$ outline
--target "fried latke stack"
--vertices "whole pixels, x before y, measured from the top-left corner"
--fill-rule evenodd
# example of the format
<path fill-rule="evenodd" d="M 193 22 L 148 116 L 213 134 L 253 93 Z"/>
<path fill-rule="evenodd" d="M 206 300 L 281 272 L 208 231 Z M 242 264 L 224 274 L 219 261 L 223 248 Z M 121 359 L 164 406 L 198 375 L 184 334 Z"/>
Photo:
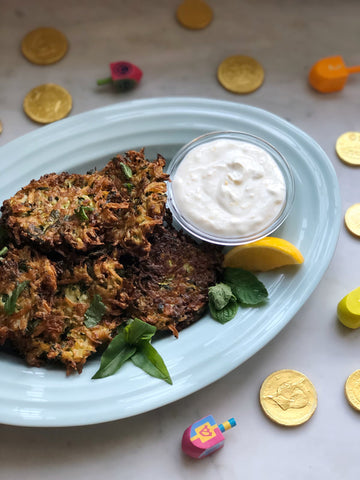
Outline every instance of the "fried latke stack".
<path fill-rule="evenodd" d="M 0 345 L 9 342 L 31 365 L 38 366 L 51 360 L 65 364 L 67 372 L 81 371 L 88 357 L 109 343 L 116 334 L 119 326 L 131 318 L 137 317 L 156 326 L 158 330 L 170 330 L 176 336 L 180 330 L 200 318 L 206 306 L 208 287 L 215 282 L 222 258 L 219 249 L 199 245 L 171 227 L 169 220 L 164 223 L 167 175 L 162 171 L 166 161 L 160 156 L 153 162 L 146 160 L 143 152 L 130 151 L 123 156 L 119 155 L 107 164 L 104 169 L 83 175 L 66 173 L 45 175 L 38 180 L 33 180 L 3 204 L 0 228 L 7 238 L 0 243 L 0 251 L 5 246 L 0 257 Z"/>

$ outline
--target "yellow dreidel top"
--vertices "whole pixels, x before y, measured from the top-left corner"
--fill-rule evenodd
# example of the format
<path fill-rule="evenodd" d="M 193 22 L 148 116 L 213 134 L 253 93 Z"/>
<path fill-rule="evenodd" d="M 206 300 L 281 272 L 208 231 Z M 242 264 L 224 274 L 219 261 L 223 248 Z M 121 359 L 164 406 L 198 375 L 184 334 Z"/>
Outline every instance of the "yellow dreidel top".
<path fill-rule="evenodd" d="M 360 286 L 346 295 L 338 304 L 337 311 L 337 315 L 340 322 L 344 325 L 349 328 L 356 329 L 360 327 Z"/>
<path fill-rule="evenodd" d="M 314 89 L 322 93 L 330 93 L 342 90 L 346 83 L 348 76 L 353 73 L 360 73 L 360 65 L 358 66 L 347 67 L 344 62 L 343 58 L 339 56 L 330 57 L 324 58 L 315 63 L 311 69 L 309 75 L 309 82 Z"/>

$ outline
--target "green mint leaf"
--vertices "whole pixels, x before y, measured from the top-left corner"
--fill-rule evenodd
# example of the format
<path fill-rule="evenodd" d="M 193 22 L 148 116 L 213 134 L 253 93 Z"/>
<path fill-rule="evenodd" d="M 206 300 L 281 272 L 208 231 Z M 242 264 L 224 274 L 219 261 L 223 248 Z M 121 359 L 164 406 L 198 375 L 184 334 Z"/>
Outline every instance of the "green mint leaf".
<path fill-rule="evenodd" d="M 265 301 L 268 296 L 267 290 L 263 283 L 252 273 L 240 268 L 226 268 L 224 272 L 224 281 L 229 284 L 234 295 L 241 304 L 250 305 L 257 305 Z"/>
<path fill-rule="evenodd" d="M 128 345 L 125 339 L 123 331 L 122 331 L 117 335 L 116 335 L 107 348 L 104 352 L 101 358 L 100 367 L 96 373 L 94 374 L 93 379 L 104 378 L 112 375 L 116 373 L 124 363 L 134 355 L 136 351 L 136 347 Z"/>
<path fill-rule="evenodd" d="M 127 325 L 124 329 L 124 338 L 128 344 L 137 346 L 140 342 L 145 341 L 149 341 L 153 336 L 156 332 L 156 327 L 144 322 L 136 318 L 129 321 Z"/>
<path fill-rule="evenodd" d="M 209 288 L 209 300 L 216 309 L 216 310 L 220 310 L 224 308 L 229 302 L 233 295 L 232 291 L 230 286 L 224 283 L 219 283 Z"/>
<path fill-rule="evenodd" d="M 13 291 L 7 298 L 4 304 L 4 309 L 6 313 L 6 314 L 10 315 L 14 313 L 15 313 L 17 301 L 19 297 L 23 291 L 28 285 L 31 282 L 27 281 L 24 281 L 19 284 L 17 284 L 17 285 Z"/>
<path fill-rule="evenodd" d="M 0 249 L 0 258 L 5 256 L 8 251 L 8 247 L 4 246 L 4 247 Z"/>
<path fill-rule="evenodd" d="M 209 307 L 210 313 L 213 319 L 214 319 L 220 323 L 224 324 L 233 319 L 235 316 L 238 310 L 238 304 L 235 297 L 233 295 L 232 297 L 225 307 L 220 310 L 216 309 L 214 305 L 210 300 L 209 303 Z"/>
<path fill-rule="evenodd" d="M 101 320 L 106 310 L 105 306 L 100 295 L 95 294 L 89 307 L 85 313 L 84 319 L 85 317 L 84 323 L 86 327 L 91 328 L 97 325 Z"/>
<path fill-rule="evenodd" d="M 164 362 L 162 358 L 155 348 L 148 342 L 143 342 L 138 346 L 135 354 L 131 357 L 131 361 L 138 367 L 142 369 L 151 376 L 164 380 L 168 383 L 172 385 L 172 381 L 170 375 Z"/>
<path fill-rule="evenodd" d="M 131 168 L 127 165 L 121 162 L 120 165 L 123 172 L 126 178 L 128 179 L 132 178 L 132 172 Z"/>

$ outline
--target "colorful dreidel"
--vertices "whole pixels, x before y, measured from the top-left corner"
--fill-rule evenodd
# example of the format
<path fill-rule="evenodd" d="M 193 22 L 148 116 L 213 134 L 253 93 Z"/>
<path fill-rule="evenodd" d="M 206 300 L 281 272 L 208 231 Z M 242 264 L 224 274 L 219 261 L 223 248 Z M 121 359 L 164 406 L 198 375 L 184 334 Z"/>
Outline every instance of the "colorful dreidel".
<path fill-rule="evenodd" d="M 340 322 L 347 327 L 352 329 L 356 329 L 360 327 L 360 286 L 346 295 L 338 304 L 337 311 L 337 315 Z"/>
<path fill-rule="evenodd" d="M 209 415 L 197 421 L 187 428 L 184 433 L 182 439 L 182 449 L 184 453 L 194 458 L 202 458 L 211 454 L 217 450 L 223 447 L 225 439 L 222 433 L 236 426 L 236 422 L 234 418 L 231 418 L 223 423 L 218 425 L 212 416 Z"/>
<path fill-rule="evenodd" d="M 315 63 L 311 69 L 309 75 L 309 82 L 314 89 L 322 93 L 330 93 L 342 90 L 346 83 L 348 76 L 353 73 L 360 73 L 360 66 L 347 67 L 344 62 L 343 58 L 339 56 L 330 57 L 324 58 Z"/>
<path fill-rule="evenodd" d="M 97 80 L 97 85 L 102 85 L 112 83 L 118 91 L 126 91 L 131 89 L 139 83 L 142 77 L 143 73 L 141 69 L 135 65 L 129 62 L 125 61 L 120 61 L 116 62 L 110 63 L 111 76 L 106 78 Z"/>

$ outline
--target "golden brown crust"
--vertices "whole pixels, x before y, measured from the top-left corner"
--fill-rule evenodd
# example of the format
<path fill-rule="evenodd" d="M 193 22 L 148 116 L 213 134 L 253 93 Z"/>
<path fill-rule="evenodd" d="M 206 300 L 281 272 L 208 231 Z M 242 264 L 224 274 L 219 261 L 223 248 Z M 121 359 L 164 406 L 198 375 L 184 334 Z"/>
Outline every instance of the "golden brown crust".
<path fill-rule="evenodd" d="M 151 240 L 152 246 L 149 256 L 141 259 L 131 269 L 134 288 L 134 297 L 127 312 L 130 317 L 137 317 L 155 326 L 159 330 L 171 331 L 177 337 L 178 332 L 200 318 L 204 312 L 208 299 L 208 288 L 215 283 L 221 266 L 222 258 L 221 250 L 217 247 L 203 244 L 199 245 L 184 234 L 169 226 L 167 227 L 157 227 Z"/>
<path fill-rule="evenodd" d="M 4 201 L 2 209 L 2 221 L 13 237 L 17 245 L 28 242 L 49 251 L 54 248 L 61 251 L 72 248 L 80 252 L 85 252 L 103 244 L 106 229 L 111 227 L 116 223 L 121 212 L 129 207 L 126 199 L 122 197 L 110 179 L 97 173 L 86 175 L 81 175 L 64 173 L 58 174 L 53 173 L 42 176 L 39 180 L 33 180 L 8 200 Z"/>
<path fill-rule="evenodd" d="M 162 224 L 165 211 L 166 199 L 166 181 L 169 176 L 162 171 L 166 161 L 160 154 L 154 162 L 148 162 L 145 157 L 143 149 L 139 152 L 133 151 L 127 152 L 125 156 L 119 155 L 112 160 L 101 172 L 112 180 L 120 191 L 124 194 L 124 187 L 128 192 L 128 201 L 131 208 L 123 212 L 122 218 L 117 227 L 108 232 L 107 241 L 114 245 L 119 245 L 125 250 L 138 255 L 148 254 L 151 246 L 147 238 L 156 225 Z M 127 178 L 121 165 L 125 165 L 131 169 L 131 177 Z"/>
<path fill-rule="evenodd" d="M 12 246 L 4 259 L 0 260 L 0 339 L 3 344 L 8 338 L 30 365 L 39 366 L 47 360 L 57 360 L 64 364 L 69 372 L 76 370 L 80 372 L 88 357 L 102 345 L 108 343 L 123 320 L 121 314 L 129 304 L 132 288 L 130 283 L 121 276 L 123 269 L 116 251 L 96 256 L 78 258 L 76 262 L 68 261 L 55 262 L 26 245 L 22 250 Z M 106 310 L 99 324 L 88 328 L 84 321 L 86 313 L 96 295 L 99 295 Z M 10 313 L 6 310 L 6 300 L 22 282 L 29 282 L 18 297 L 14 312 Z"/>
<path fill-rule="evenodd" d="M 162 172 L 166 161 L 160 156 L 153 162 L 149 162 L 142 152 L 129 151 L 125 156 L 118 155 L 100 172 L 84 175 L 64 173 L 58 174 L 53 173 L 42 176 L 39 180 L 33 180 L 12 197 L 4 202 L 2 208 L 2 223 L 10 233 L 15 243 L 19 246 L 25 243 L 30 243 L 46 252 L 55 250 L 65 255 L 72 250 L 83 253 L 91 251 L 105 244 L 120 247 L 129 252 L 138 255 L 146 255 L 151 247 L 147 239 L 156 224 L 161 224 L 165 209 L 166 199 L 166 180 L 168 176 Z"/>
<path fill-rule="evenodd" d="M 167 174 L 163 172 L 165 161 L 160 155 L 154 162 L 148 162 L 142 150 L 117 156 L 100 171 L 83 175 L 65 173 L 49 174 L 31 182 L 3 204 L 0 224 L 6 229 L 8 253 L 0 257 L 0 344 L 9 341 L 26 360 L 29 365 L 38 366 L 50 361 L 62 362 L 68 373 L 75 371 L 80 373 L 89 356 L 110 342 L 123 322 L 135 317 L 154 325 L 158 330 L 171 331 L 176 337 L 179 331 L 200 318 L 207 304 L 208 287 L 216 282 L 222 259 L 220 248 L 197 243 L 171 227 L 171 219 L 167 218 L 164 225 Z M 105 309 L 98 322 L 89 325 L 87 314 L 95 299 L 100 300 Z"/>

